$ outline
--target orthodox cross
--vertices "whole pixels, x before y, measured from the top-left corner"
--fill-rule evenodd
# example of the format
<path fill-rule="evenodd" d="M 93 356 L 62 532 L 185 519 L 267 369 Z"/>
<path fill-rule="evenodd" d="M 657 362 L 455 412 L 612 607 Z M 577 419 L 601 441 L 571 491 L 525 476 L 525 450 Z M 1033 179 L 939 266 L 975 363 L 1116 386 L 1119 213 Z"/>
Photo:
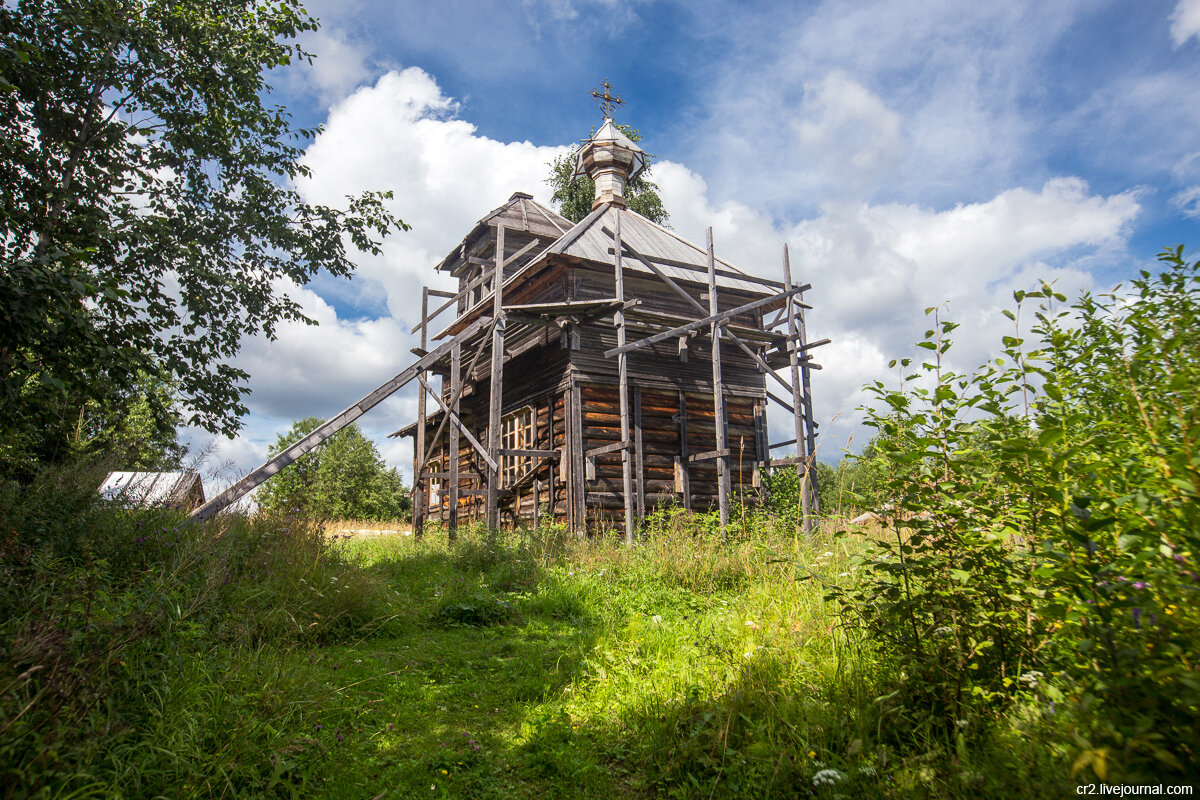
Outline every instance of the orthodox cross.
<path fill-rule="evenodd" d="M 611 85 L 607 79 L 600 84 L 604 87 L 604 92 L 601 93 L 595 89 L 591 90 L 590 94 L 598 103 L 602 109 L 606 119 L 612 119 L 612 112 L 614 108 L 623 105 L 624 100 L 618 96 L 610 93 Z"/>

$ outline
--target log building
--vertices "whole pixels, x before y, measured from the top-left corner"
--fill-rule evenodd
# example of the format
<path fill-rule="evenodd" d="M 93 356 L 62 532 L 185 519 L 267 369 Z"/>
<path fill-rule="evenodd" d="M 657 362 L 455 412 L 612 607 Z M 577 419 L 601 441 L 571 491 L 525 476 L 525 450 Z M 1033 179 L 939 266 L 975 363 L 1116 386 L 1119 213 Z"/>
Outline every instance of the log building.
<path fill-rule="evenodd" d="M 448 352 L 426 370 L 442 379 L 437 388 L 422 374 L 417 422 L 391 435 L 414 437 L 414 527 L 435 520 L 454 530 L 465 519 L 484 518 L 491 526 L 548 515 L 578 531 L 623 517 L 627 536 L 647 510 L 664 501 L 697 510 L 720 509 L 724 525 L 731 496 L 757 494 L 763 469 L 788 463 L 804 471 L 816 444 L 807 372 L 814 367 L 804 337 L 802 293 L 810 287 L 793 285 L 785 249 L 782 281 L 759 278 L 715 257 L 710 229 L 703 248 L 626 208 L 624 186 L 644 168 L 644 153 L 609 119 L 581 149 L 576 170 L 592 177 L 597 189 L 592 212 L 576 225 L 520 192 L 479 221 L 436 268 L 459 279 L 457 293 L 423 290 L 420 357 L 432 343 L 453 342 Z M 796 438 L 776 445 L 796 447 L 798 458 L 771 460 L 766 415 L 768 400 L 779 401 L 796 418 Z M 432 322 L 447 311 L 454 315 L 437 329 Z M 778 368 L 791 368 L 790 382 L 775 374 Z M 768 377 L 784 389 L 779 398 Z"/>
<path fill-rule="evenodd" d="M 731 498 L 758 492 L 762 470 L 787 466 L 810 478 L 817 432 L 812 417 L 809 350 L 829 341 L 807 342 L 802 295 L 810 286 L 793 283 L 786 245 L 783 249 L 781 281 L 755 276 L 715 256 L 711 228 L 703 248 L 626 208 L 625 187 L 645 166 L 645 153 L 608 118 L 579 152 L 576 172 L 590 176 L 597 187 L 592 212 L 576 225 L 520 192 L 478 222 L 436 268 L 459 279 L 456 293 L 424 288 L 415 362 L 193 512 L 199 518 L 213 516 L 414 379 L 419 383 L 417 422 L 391 435 L 414 437 L 414 530 L 419 533 L 427 520 L 445 524 L 451 537 L 464 519 L 483 519 L 489 527 L 548 515 L 578 532 L 619 519 L 631 543 L 638 518 L 663 501 L 696 510 L 719 509 L 722 528 L 727 524 Z M 794 418 L 794 439 L 770 443 L 766 415 L 768 401 L 781 405 Z M 802 480 L 805 525 L 809 525 L 817 494 L 813 479 Z M 773 460 L 772 449 L 793 448 L 797 456 Z"/>

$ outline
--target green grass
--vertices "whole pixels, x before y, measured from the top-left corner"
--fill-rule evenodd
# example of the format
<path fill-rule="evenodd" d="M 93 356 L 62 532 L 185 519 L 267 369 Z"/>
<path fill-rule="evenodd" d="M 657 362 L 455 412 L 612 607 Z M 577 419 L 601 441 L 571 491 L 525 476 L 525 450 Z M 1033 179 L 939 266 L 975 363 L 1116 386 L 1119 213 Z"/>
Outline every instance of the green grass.
<path fill-rule="evenodd" d="M 440 532 L 333 542 L 301 520 L 273 519 L 189 526 L 171 512 L 122 512 L 95 508 L 88 499 L 46 487 L 0 507 L 7 530 L 0 675 L 0 780 L 4 797 L 92 797 L 633 798 L 1066 796 L 1073 788 L 1067 715 L 1048 717 L 1033 698 L 1000 717 L 974 719 L 950 741 L 923 730 L 888 700 L 897 679 L 880 671 L 869 646 L 843 627 L 825 596 L 828 583 L 853 581 L 848 563 L 859 545 L 821 532 L 809 544 L 757 517 L 752 540 L 719 541 L 703 520 L 652 520 L 643 543 L 627 549 L 613 535 L 580 542 L 557 531 L 463 532 L 452 547 Z"/>

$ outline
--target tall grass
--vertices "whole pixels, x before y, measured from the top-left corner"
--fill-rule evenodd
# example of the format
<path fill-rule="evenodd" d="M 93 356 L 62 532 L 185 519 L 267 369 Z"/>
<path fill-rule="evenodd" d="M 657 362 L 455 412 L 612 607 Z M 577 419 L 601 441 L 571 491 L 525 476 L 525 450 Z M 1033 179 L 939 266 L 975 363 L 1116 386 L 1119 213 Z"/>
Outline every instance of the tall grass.
<path fill-rule="evenodd" d="M 829 587 L 858 583 L 853 564 L 866 546 L 823 525 L 811 540 L 797 539 L 791 523 L 750 514 L 745 532 L 726 541 L 713 532 L 710 519 L 664 510 L 648 520 L 636 547 L 624 547 L 615 534 L 582 541 L 553 526 L 504 533 L 464 529 L 453 545 L 434 527 L 421 539 L 400 534 L 346 538 L 298 518 L 229 519 L 192 526 L 177 512 L 100 506 L 89 487 L 100 478 L 81 470 L 46 474 L 35 487 L 0 491 L 4 543 L 0 672 L 0 784 L 6 797 L 770 797 L 1047 796 L 1073 788 L 1065 720 L 1030 701 L 986 722 L 974 719 L 950 742 L 923 731 L 894 696 L 895 679 L 861 630 L 840 625 Z"/>

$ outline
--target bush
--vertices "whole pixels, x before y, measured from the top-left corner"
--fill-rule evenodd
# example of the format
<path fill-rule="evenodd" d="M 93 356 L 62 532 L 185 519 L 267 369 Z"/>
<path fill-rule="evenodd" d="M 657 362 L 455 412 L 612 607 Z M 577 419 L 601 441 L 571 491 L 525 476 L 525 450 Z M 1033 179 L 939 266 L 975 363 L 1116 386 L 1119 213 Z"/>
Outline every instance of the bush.
<path fill-rule="evenodd" d="M 1194 772 L 1200 765 L 1193 738 L 1200 721 L 1200 673 L 1189 655 L 1199 646 L 1196 561 L 1200 546 L 1200 287 L 1199 264 L 1184 262 L 1181 248 L 1164 252 L 1161 274 L 1142 273 L 1131 288 L 1096 297 L 1085 295 L 1066 312 L 1052 309 L 1066 299 L 1047 285 L 1035 293 L 1015 292 L 1014 334 L 1003 339 L 1004 357 L 967 376 L 946 370 L 944 359 L 955 325 L 937 318 L 920 345 L 929 354 L 905 380 L 918 386 L 895 392 L 878 383 L 869 388 L 882 403 L 869 412 L 879 450 L 889 464 L 884 488 L 895 505 L 887 523 L 890 533 L 865 561 L 869 571 L 857 588 L 835 590 L 848 621 L 865 629 L 894 665 L 899 694 L 921 725 L 949 736 L 974 713 L 984 719 L 1022 693 L 1070 705 L 1091 731 L 1078 739 L 1075 769 L 1090 768 L 1103 779 L 1112 774 L 1151 777 L 1161 768 Z M 1030 342 L 1021 335 L 1021 313 L 1029 300 L 1040 301 Z"/>

